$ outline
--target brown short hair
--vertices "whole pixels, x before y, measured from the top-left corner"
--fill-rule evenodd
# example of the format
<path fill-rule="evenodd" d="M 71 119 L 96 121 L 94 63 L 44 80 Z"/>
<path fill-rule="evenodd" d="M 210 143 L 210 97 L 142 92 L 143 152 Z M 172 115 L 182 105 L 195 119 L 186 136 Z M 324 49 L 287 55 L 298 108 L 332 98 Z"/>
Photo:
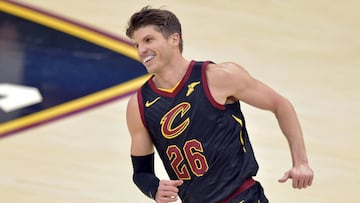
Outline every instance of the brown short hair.
<path fill-rule="evenodd" d="M 132 38 L 135 31 L 140 28 L 145 26 L 152 25 L 156 26 L 158 29 L 158 31 L 162 33 L 164 37 L 168 38 L 171 34 L 176 33 L 180 34 L 180 39 L 179 48 L 181 53 L 183 49 L 183 41 L 182 36 L 181 25 L 177 17 L 171 12 L 167 10 L 159 9 L 154 9 L 149 6 L 143 8 L 138 12 L 134 13 L 131 17 L 128 23 L 128 27 L 126 31 L 126 35 L 130 38 Z"/>

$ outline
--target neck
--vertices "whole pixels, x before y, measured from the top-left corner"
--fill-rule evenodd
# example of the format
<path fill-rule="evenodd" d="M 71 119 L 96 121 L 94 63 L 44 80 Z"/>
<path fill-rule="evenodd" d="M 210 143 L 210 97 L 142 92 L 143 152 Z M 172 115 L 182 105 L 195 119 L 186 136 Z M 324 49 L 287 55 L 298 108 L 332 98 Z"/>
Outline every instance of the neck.
<path fill-rule="evenodd" d="M 158 88 L 170 89 L 174 87 L 182 79 L 186 72 L 190 63 L 191 62 L 182 57 L 178 58 L 180 59 L 170 61 L 166 67 L 167 68 L 164 68 L 162 72 L 157 73 L 153 78 L 153 80 L 155 84 Z"/>

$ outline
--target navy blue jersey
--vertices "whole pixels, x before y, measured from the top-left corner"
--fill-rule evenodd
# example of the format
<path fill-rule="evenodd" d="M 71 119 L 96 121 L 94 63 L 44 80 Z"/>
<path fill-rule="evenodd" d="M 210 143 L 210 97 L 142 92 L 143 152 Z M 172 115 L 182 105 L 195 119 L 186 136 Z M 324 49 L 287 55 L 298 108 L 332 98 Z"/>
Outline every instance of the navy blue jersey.
<path fill-rule="evenodd" d="M 216 102 L 210 94 L 206 76 L 206 69 L 209 62 L 198 62 L 192 61 L 189 66 L 187 72 L 173 92 L 167 92 L 156 88 L 151 78 L 138 90 L 138 100 L 142 120 L 149 133 L 170 178 L 184 180 L 184 184 L 179 187 L 179 195 L 184 203 L 208 203 L 217 202 L 225 198 L 241 185 L 245 179 L 256 175 L 258 168 L 245 126 L 245 121 L 241 111 L 239 102 L 223 105 Z"/>

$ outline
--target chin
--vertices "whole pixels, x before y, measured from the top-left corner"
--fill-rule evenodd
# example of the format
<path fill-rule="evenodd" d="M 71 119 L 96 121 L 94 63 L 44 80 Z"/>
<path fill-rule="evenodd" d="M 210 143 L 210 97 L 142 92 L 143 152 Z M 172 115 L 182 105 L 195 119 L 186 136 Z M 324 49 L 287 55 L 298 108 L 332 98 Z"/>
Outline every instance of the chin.
<path fill-rule="evenodd" d="M 154 61 L 151 61 L 147 63 L 143 63 L 143 64 L 146 68 L 148 72 L 149 73 L 153 73 L 157 72 L 157 71 L 159 68 L 159 64 L 154 63 Z"/>
<path fill-rule="evenodd" d="M 152 74 L 156 72 L 156 68 L 153 66 L 149 65 L 149 66 L 144 64 L 146 68 L 148 73 Z"/>

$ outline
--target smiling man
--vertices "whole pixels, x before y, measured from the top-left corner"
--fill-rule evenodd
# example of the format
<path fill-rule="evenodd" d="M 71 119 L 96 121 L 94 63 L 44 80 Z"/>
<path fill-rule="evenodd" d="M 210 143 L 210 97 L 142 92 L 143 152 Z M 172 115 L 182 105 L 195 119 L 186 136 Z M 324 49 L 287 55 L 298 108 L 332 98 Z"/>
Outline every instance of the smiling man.
<path fill-rule="evenodd" d="M 250 202 L 259 203 L 268 202 L 260 183 L 252 178 L 257 175 L 258 167 L 245 125 L 245 120 L 240 107 L 240 102 L 244 102 L 257 108 L 270 111 L 275 114 L 281 129 L 289 143 L 293 167 L 286 172 L 279 182 L 284 182 L 292 178 L 293 187 L 301 189 L 311 185 L 313 178 L 313 172 L 309 165 L 300 125 L 295 111 L 291 103 L 285 98 L 263 83 L 253 77 L 242 67 L 236 63 L 228 62 L 216 64 L 209 61 L 202 62 L 185 59 L 182 55 L 183 43 L 180 22 L 172 12 L 165 10 L 146 7 L 132 16 L 128 24 L 127 34 L 133 41 L 137 48 L 139 57 L 152 77 L 130 98 L 127 109 L 127 123 L 131 138 L 131 154 L 134 171 L 133 180 L 142 192 L 159 203 L 175 202 L 179 196 L 184 203 Z M 154 173 L 154 145 L 169 176 L 171 180 L 159 180 Z"/>

